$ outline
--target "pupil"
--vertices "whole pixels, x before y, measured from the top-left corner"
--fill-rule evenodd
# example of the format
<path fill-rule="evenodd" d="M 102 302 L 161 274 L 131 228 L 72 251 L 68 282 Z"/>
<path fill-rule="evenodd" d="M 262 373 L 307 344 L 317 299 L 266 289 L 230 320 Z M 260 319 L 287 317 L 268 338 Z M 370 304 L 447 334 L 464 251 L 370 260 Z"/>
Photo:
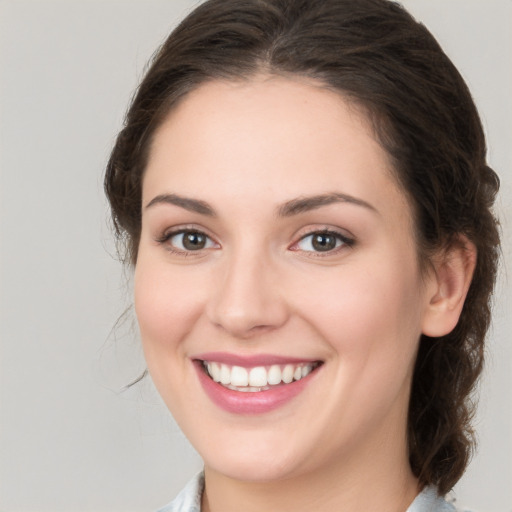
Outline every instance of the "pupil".
<path fill-rule="evenodd" d="M 198 250 L 204 248 L 206 241 L 206 237 L 199 233 L 186 233 L 183 240 L 183 245 L 186 249 L 191 250 Z"/>
<path fill-rule="evenodd" d="M 313 239 L 312 244 L 315 250 L 320 251 L 328 251 L 334 249 L 336 246 L 336 239 L 333 235 L 325 234 L 316 234 Z"/>

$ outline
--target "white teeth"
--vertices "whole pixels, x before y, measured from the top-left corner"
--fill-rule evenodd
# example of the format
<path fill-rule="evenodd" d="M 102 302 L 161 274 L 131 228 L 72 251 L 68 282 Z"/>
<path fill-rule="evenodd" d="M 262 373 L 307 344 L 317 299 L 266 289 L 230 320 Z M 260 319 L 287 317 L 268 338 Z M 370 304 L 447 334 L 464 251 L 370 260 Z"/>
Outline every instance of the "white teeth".
<path fill-rule="evenodd" d="M 240 366 L 231 366 L 215 362 L 208 362 L 204 361 L 204 366 L 210 376 L 215 382 L 219 382 L 226 387 L 239 391 L 250 392 L 260 391 L 282 383 L 287 384 L 302 379 L 311 373 L 318 365 L 318 363 L 299 364 L 288 364 L 283 367 L 277 364 L 269 367 L 259 366 L 248 369 Z"/>
<path fill-rule="evenodd" d="M 284 383 L 291 383 L 293 380 L 294 371 L 295 369 L 293 365 L 289 364 L 284 367 L 282 374 L 282 379 Z"/>
<path fill-rule="evenodd" d="M 272 365 L 269 370 L 268 373 L 267 378 L 269 386 L 270 385 L 276 385 L 281 383 L 282 378 L 282 374 L 281 369 L 279 365 Z"/>
<path fill-rule="evenodd" d="M 238 387 L 230 385 L 227 386 L 230 389 L 237 391 L 244 392 L 257 392 L 268 389 L 268 386 L 262 387 L 254 387 L 250 386 L 242 387 Z"/>
<path fill-rule="evenodd" d="M 225 364 L 221 364 L 220 371 L 220 381 L 223 385 L 227 385 L 231 383 L 231 372 L 230 368 L 226 365 Z"/>
<path fill-rule="evenodd" d="M 219 364 L 215 362 L 211 362 L 213 363 L 208 363 L 208 371 L 212 377 L 215 382 L 220 382 L 221 378 L 221 370 Z"/>
<path fill-rule="evenodd" d="M 233 366 L 231 370 L 231 376 L 230 383 L 234 386 L 241 387 L 249 385 L 249 375 L 247 369 L 239 366 Z"/>
<path fill-rule="evenodd" d="M 249 375 L 249 385 L 253 387 L 262 387 L 267 385 L 267 370 L 263 367 L 255 367 L 250 370 Z"/>

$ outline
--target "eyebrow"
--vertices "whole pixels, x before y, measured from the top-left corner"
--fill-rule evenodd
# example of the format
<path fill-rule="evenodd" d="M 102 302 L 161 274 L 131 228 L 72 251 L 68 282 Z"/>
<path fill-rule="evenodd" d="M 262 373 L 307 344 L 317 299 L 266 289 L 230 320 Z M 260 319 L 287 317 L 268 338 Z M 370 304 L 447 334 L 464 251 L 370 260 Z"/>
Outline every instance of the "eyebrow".
<path fill-rule="evenodd" d="M 288 217 L 303 213 L 325 206 L 338 203 L 347 203 L 363 207 L 378 214 L 377 209 L 369 203 L 365 201 L 346 194 L 338 193 L 328 193 L 319 195 L 296 198 L 286 202 L 278 208 L 277 213 L 279 217 Z M 147 209 L 158 204 L 171 204 L 185 209 L 189 211 L 212 217 L 216 217 L 216 212 L 207 202 L 173 194 L 162 194 L 153 198 L 145 207 Z"/>
<path fill-rule="evenodd" d="M 287 217 L 310 211 L 328 205 L 339 203 L 347 203 L 363 207 L 376 213 L 378 213 L 377 209 L 369 203 L 365 201 L 346 194 L 338 193 L 330 193 L 326 194 L 298 198 L 288 201 L 281 206 L 278 211 L 278 215 L 282 217 Z"/>
<path fill-rule="evenodd" d="M 158 204 L 169 204 L 178 206 L 187 210 L 193 212 L 212 217 L 217 216 L 214 210 L 207 202 L 181 196 L 174 194 L 163 194 L 155 197 L 146 205 L 146 209 Z"/>

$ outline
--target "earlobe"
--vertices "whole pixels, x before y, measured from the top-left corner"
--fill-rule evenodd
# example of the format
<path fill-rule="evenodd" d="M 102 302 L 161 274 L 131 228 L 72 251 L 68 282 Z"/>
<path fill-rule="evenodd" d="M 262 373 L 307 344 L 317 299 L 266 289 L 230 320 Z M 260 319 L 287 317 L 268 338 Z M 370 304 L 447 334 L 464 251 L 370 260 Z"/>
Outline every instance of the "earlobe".
<path fill-rule="evenodd" d="M 431 337 L 439 337 L 450 333 L 455 327 L 458 321 L 470 286 L 477 260 L 477 251 L 475 245 L 463 236 L 459 236 L 448 249 L 444 250 L 433 259 L 433 269 L 429 286 L 428 302 L 423 320 L 422 333 Z"/>

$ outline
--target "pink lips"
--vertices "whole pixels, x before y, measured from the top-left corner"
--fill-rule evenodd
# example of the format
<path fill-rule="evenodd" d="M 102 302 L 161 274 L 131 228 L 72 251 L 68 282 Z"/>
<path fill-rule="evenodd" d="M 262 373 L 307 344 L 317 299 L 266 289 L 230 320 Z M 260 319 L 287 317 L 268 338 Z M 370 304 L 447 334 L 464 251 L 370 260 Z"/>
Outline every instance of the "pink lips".
<path fill-rule="evenodd" d="M 199 354 L 193 357 L 194 363 L 200 383 L 208 396 L 216 405 L 228 412 L 238 414 L 260 414 L 269 412 L 282 406 L 291 400 L 303 391 L 317 374 L 316 370 L 300 380 L 291 383 L 274 386 L 270 389 L 254 392 L 242 392 L 229 389 L 211 379 L 204 370 L 202 361 L 211 361 L 244 367 L 269 366 L 273 364 L 286 364 L 311 363 L 317 361 L 309 359 L 301 359 L 268 355 L 242 356 L 220 352 Z"/>

